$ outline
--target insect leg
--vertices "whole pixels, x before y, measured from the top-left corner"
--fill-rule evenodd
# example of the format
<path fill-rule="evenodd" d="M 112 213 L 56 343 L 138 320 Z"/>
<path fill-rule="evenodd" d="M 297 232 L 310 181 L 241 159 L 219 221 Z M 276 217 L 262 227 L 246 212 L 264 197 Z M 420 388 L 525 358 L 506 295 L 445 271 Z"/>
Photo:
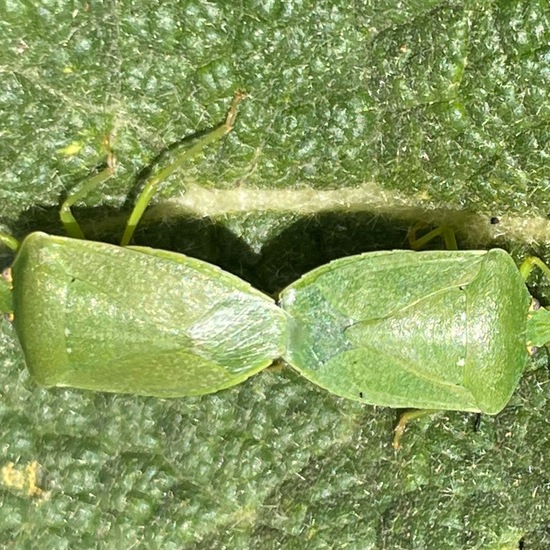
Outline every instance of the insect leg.
<path fill-rule="evenodd" d="M 136 228 L 146 208 L 157 190 L 159 185 L 184 163 L 196 156 L 209 144 L 219 140 L 232 130 L 237 113 L 237 105 L 246 95 L 241 91 L 237 91 L 230 106 L 225 122 L 215 129 L 203 136 L 192 146 L 181 153 L 173 162 L 147 181 L 136 202 L 133 210 L 128 220 L 121 242 L 121 246 L 125 246 L 129 244 Z"/>
<path fill-rule="evenodd" d="M 13 311 L 12 291 L 13 283 L 12 285 L 11 268 L 5 268 L 0 276 L 0 312 L 10 315 L 10 321 L 13 317 Z"/>
<path fill-rule="evenodd" d="M 13 313 L 12 286 L 11 268 L 5 268 L 0 275 L 0 313 L 4 313 L 10 315 Z M 15 252 L 19 249 L 20 244 L 18 240 L 8 234 L 0 233 L 0 243 L 6 246 Z"/>
<path fill-rule="evenodd" d="M 526 281 L 530 275 L 535 266 L 542 270 L 546 277 L 550 278 L 550 268 L 539 258 L 535 256 L 528 256 L 523 262 L 519 268 L 520 273 L 524 281 Z"/>
<path fill-rule="evenodd" d="M 406 425 L 411 421 L 426 416 L 437 413 L 442 411 L 434 409 L 423 409 L 421 410 L 411 410 L 406 412 L 401 415 L 398 423 L 394 431 L 393 446 L 396 450 L 400 448 L 400 441 L 405 429 Z"/>
<path fill-rule="evenodd" d="M 546 307 L 540 307 L 540 302 L 532 303 L 527 320 L 527 348 L 530 355 L 534 353 L 538 347 L 547 346 L 550 341 L 550 308 Z M 528 279 L 535 266 L 542 270 L 545 276 L 550 279 L 550 268 L 539 258 L 535 256 L 528 256 L 519 267 L 520 274 L 525 282 Z"/>
<path fill-rule="evenodd" d="M 15 252 L 19 249 L 20 244 L 19 241 L 10 235 L 5 233 L 0 233 L 0 243 L 4 245 L 9 248 Z"/>
<path fill-rule="evenodd" d="M 450 226 L 441 226 L 431 231 L 419 238 L 416 237 L 416 232 L 418 228 L 418 224 L 409 230 L 409 235 L 408 237 L 410 245 L 413 250 L 420 250 L 427 244 L 434 239 L 440 237 L 442 238 L 445 244 L 445 248 L 448 250 L 458 250 L 458 247 L 454 231 Z"/>
<path fill-rule="evenodd" d="M 61 221 L 65 229 L 67 236 L 78 239 L 84 239 L 85 236 L 80 226 L 72 214 L 71 207 L 78 201 L 85 197 L 91 191 L 99 185 L 110 178 L 114 173 L 114 157 L 110 149 L 108 137 L 103 141 L 108 151 L 107 162 L 107 168 L 95 175 L 86 179 L 83 183 L 81 188 L 77 191 L 68 196 L 61 206 L 60 213 Z"/>

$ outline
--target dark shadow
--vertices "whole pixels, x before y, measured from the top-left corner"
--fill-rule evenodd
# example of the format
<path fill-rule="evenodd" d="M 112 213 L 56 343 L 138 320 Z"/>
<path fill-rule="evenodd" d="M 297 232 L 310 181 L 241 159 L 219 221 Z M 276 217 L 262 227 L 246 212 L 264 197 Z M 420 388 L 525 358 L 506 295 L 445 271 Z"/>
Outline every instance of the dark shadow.
<path fill-rule="evenodd" d="M 278 292 L 310 270 L 338 258 L 369 251 L 397 248 L 408 248 L 407 239 L 408 226 L 396 220 L 366 213 L 347 214 L 343 212 L 304 216 L 262 247 L 261 257 L 255 269 L 260 288 L 271 294 Z"/>
<path fill-rule="evenodd" d="M 271 294 L 277 293 L 307 272 L 317 267 L 339 258 L 366 252 L 397 249 L 410 249 L 408 233 L 414 222 L 388 216 L 382 216 L 369 213 L 356 213 L 336 212 L 318 214 L 314 216 L 304 216 L 263 246 L 260 259 L 255 268 L 258 287 Z M 443 244 L 441 239 L 436 239 L 426 248 L 443 249 Z M 469 248 L 461 244 L 460 249 Z M 426 227 L 425 231 L 434 228 Z"/>
<path fill-rule="evenodd" d="M 255 251 L 240 237 L 231 232 L 222 222 L 188 215 L 168 222 L 151 222 L 138 226 L 132 244 L 173 251 L 209 262 L 248 281 L 255 287 L 269 294 L 274 295 L 310 270 L 338 258 L 369 251 L 399 249 L 409 249 L 407 234 L 411 225 L 410 221 L 366 213 L 335 212 L 301 217 L 264 245 L 259 253 Z M 90 240 L 118 244 L 124 228 L 124 224 L 129 214 L 126 210 L 102 206 L 93 208 L 72 208 L 77 220 L 81 221 L 84 232 Z M 23 213 L 15 224 L 19 232 L 13 236 L 20 238 L 33 231 L 44 231 L 51 234 L 64 235 L 64 231 L 59 219 L 59 207 L 35 207 Z M 434 241 L 433 248 L 442 248 L 440 241 Z M 4 263 L 9 265 L 9 257 Z"/>

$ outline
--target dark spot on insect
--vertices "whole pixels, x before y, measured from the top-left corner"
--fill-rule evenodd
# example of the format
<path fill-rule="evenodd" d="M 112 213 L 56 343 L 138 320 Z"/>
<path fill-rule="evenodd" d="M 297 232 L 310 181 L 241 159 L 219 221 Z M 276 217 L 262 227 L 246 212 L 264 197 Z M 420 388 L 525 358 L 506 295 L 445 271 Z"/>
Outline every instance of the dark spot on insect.
<path fill-rule="evenodd" d="M 461 286 L 458 287 L 460 291 L 464 291 L 465 289 L 465 287 L 461 285 Z"/>
<path fill-rule="evenodd" d="M 359 396 L 362 400 L 364 396 L 363 392 L 359 392 Z"/>
<path fill-rule="evenodd" d="M 71 277 L 70 282 L 70 283 L 74 283 L 76 280 L 76 278 L 75 277 Z"/>
<path fill-rule="evenodd" d="M 496 224 L 500 223 L 500 221 L 498 217 L 491 217 L 490 222 L 492 225 L 496 225 Z"/>
<path fill-rule="evenodd" d="M 473 427 L 474 432 L 478 432 L 481 424 L 481 413 L 477 413 L 475 416 L 474 420 Z"/>

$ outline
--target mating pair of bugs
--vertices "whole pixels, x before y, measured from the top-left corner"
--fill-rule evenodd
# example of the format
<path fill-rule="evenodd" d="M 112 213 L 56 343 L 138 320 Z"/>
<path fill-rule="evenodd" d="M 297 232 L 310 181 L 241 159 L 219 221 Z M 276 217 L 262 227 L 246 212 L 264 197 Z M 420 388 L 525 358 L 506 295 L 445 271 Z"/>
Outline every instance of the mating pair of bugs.
<path fill-rule="evenodd" d="M 12 268 L 0 285 L 0 309 L 12 316 L 30 373 L 40 385 L 169 397 L 209 394 L 236 385 L 281 358 L 313 383 L 337 395 L 369 404 L 400 408 L 473 411 L 495 415 L 507 404 L 527 363 L 529 346 L 540 346 L 550 340 L 550 312 L 542 308 L 534 311 L 524 282 L 535 264 L 550 277 L 550 269 L 537 258 L 528 258 L 519 270 L 506 251 L 381 251 L 342 258 L 311 271 L 282 291 L 276 302 L 237 277 L 203 261 L 172 252 L 129 245 L 133 232 L 158 185 L 183 163 L 232 129 L 242 94 L 236 94 L 224 124 L 209 133 L 146 184 L 132 211 L 120 246 L 80 240 L 84 236 L 69 207 L 111 174 L 109 169 L 91 179 L 62 205 L 61 216 L 69 238 L 32 233 L 21 244 L 9 235 L 0 235 L 0 241 L 17 252 Z"/>

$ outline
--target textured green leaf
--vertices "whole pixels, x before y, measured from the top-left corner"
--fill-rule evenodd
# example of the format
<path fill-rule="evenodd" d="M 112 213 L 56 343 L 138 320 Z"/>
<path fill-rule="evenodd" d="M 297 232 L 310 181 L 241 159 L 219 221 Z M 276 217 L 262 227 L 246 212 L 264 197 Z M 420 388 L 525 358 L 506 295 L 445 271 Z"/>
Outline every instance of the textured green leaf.
<path fill-rule="evenodd" d="M 276 292 L 313 267 L 356 252 L 406 247 L 406 230 L 413 221 L 454 224 L 463 247 L 505 246 L 519 260 L 529 248 L 547 260 L 548 156 L 550 22 L 547 1 L 471 2 L 336 2 L 332 1 L 215 3 L 198 1 L 75 3 L 56 0 L 38 3 L 3 2 L 1 6 L 0 46 L 0 220 L 17 237 L 37 229 L 60 233 L 57 215 L 60 197 L 105 160 L 104 137 L 110 133 L 119 173 L 75 212 L 90 236 L 117 242 L 128 212 L 122 207 L 148 164 L 183 138 L 221 122 L 235 88 L 245 88 L 251 95 L 242 105 L 234 132 L 165 187 L 163 197 L 136 236 L 137 243 L 187 253 L 239 274 L 264 291 Z M 287 369 L 259 374 L 240 386 L 211 396 L 166 400 L 36 387 L 28 378 L 11 324 L 2 320 L 0 373 L 3 485 L 1 492 L 0 537 L 3 548 L 161 548 L 172 549 L 485 548 L 525 537 L 525 548 L 547 548 L 550 542 L 546 519 L 550 506 L 549 488 L 548 373 L 544 367 L 525 375 L 509 406 L 497 417 L 483 417 L 477 433 L 468 414 L 451 413 L 412 424 L 397 455 L 390 446 L 396 411 L 369 407 L 328 394 Z M 27 468 L 37 461 L 42 496 L 32 490 Z M 20 471 L 27 483 L 15 483 L 12 471 Z M 537 286 L 537 295 L 545 301 L 548 287 Z M 547 367 L 544 350 L 534 366 Z"/>

